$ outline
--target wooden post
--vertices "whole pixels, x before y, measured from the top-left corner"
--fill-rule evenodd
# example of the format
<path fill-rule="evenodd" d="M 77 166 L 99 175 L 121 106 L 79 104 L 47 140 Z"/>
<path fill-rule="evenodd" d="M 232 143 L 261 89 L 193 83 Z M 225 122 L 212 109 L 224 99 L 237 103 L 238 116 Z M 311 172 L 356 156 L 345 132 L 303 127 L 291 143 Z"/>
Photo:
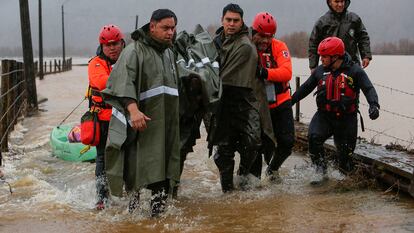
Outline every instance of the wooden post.
<path fill-rule="evenodd" d="M 13 106 L 13 104 L 16 100 L 17 95 L 17 91 L 15 87 L 17 83 L 18 75 L 19 72 L 15 72 L 8 78 L 10 79 L 9 84 L 10 85 L 9 88 L 13 88 L 13 90 L 8 93 L 8 96 L 9 106 L 12 106 L 8 115 L 8 126 L 9 130 L 8 131 L 8 135 L 13 129 L 14 131 L 14 119 L 16 118 L 17 110 L 18 112 L 17 106 L 15 103 Z M 12 70 L 18 70 L 18 63 L 17 61 L 13 61 Z"/>
<path fill-rule="evenodd" d="M 8 150 L 8 137 L 6 134 L 7 126 L 8 126 L 7 122 L 8 118 L 7 114 L 8 104 L 7 95 L 0 99 L 1 103 L 0 114 L 0 121 L 1 119 L 0 126 L 1 124 L 0 131 L 0 140 L 2 139 L 0 146 L 0 151 L 7 152 Z M 7 91 L 10 87 L 9 82 L 10 78 L 10 75 L 2 75 L 1 78 L 1 95 L 7 92 Z M 2 73 L 9 73 L 11 70 L 11 61 L 9 60 L 2 60 Z"/>
<path fill-rule="evenodd" d="M 39 14 L 38 12 L 39 18 L 39 65 L 40 63 L 39 69 L 39 73 L 38 73 L 40 81 L 41 79 L 42 81 L 44 77 L 43 66 L 43 46 L 42 29 L 42 0 L 38 0 L 38 8 Z"/>
<path fill-rule="evenodd" d="M 50 64 L 49 62 L 50 66 L 50 68 L 49 72 L 52 73 L 53 73 L 52 64 L 52 60 L 50 60 Z"/>
<path fill-rule="evenodd" d="M 64 27 L 64 6 L 63 3 L 61 7 L 62 21 L 62 49 L 63 61 L 65 61 L 65 35 L 64 30 L 65 32 Z"/>
<path fill-rule="evenodd" d="M 38 65 L 38 61 L 35 61 L 33 64 L 33 66 L 35 77 L 38 76 L 39 72 L 38 68 L 39 66 Z"/>
<path fill-rule="evenodd" d="M 57 63 L 55 58 L 54 60 L 54 73 L 58 72 L 57 71 Z"/>
<path fill-rule="evenodd" d="M 60 73 L 62 71 L 61 66 L 61 60 L 58 60 L 58 67 Z"/>
<path fill-rule="evenodd" d="M 300 120 L 300 102 L 297 102 L 295 105 L 296 112 L 295 113 L 295 119 L 298 123 Z M 299 89 L 300 85 L 300 77 L 298 77 L 300 76 L 296 77 L 296 87 L 295 91 L 297 91 Z"/>
<path fill-rule="evenodd" d="M 32 42 L 30 25 L 30 21 L 28 0 L 19 0 L 20 4 L 21 33 L 22 38 L 24 65 L 26 85 L 29 108 L 30 110 L 34 110 L 36 111 L 38 107 L 37 102 L 36 82 L 33 70 L 33 57 Z"/>

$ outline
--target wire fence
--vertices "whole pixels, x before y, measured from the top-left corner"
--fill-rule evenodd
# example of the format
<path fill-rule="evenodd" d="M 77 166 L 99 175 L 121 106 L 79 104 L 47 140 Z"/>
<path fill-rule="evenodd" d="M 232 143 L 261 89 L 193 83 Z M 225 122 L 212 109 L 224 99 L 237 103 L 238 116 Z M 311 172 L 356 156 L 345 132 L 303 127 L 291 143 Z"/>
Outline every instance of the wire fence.
<path fill-rule="evenodd" d="M 14 60 L 1 60 L 1 66 L 2 74 L 1 72 L 0 107 L 0 166 L 2 163 L 2 157 L 1 152 L 8 152 L 8 137 L 11 131 L 13 130 L 18 118 L 22 115 L 27 105 L 27 97 L 25 76 L 22 62 L 18 62 Z"/>
<path fill-rule="evenodd" d="M 398 137 L 394 135 L 388 134 L 383 130 L 378 130 L 370 128 L 365 127 L 365 130 L 369 131 L 388 138 L 402 142 L 409 144 L 407 145 L 411 145 L 413 144 L 413 140 L 409 140 Z M 392 87 L 387 86 L 382 84 L 374 83 L 373 84 L 374 86 L 383 88 L 391 91 L 397 93 L 408 96 L 414 96 L 414 93 L 413 93 Z M 414 117 L 404 114 L 392 111 L 387 109 L 381 108 L 380 111 L 397 117 L 406 119 L 410 120 L 414 120 Z M 306 119 L 311 120 L 312 118 L 301 113 L 298 109 L 296 113 L 301 119 Z M 298 80 L 303 77 L 309 77 L 309 75 L 298 74 L 300 75 L 295 75 L 293 76 L 298 78 L 296 79 Z M 364 106 L 369 108 L 369 105 L 364 103 L 360 103 L 361 106 Z"/>
<path fill-rule="evenodd" d="M 25 115 L 31 96 L 37 96 L 37 92 L 29 95 L 28 83 L 26 81 L 25 73 L 23 68 L 24 64 L 15 60 L 1 60 L 1 70 L 0 75 L 1 79 L 0 86 L 0 165 L 2 165 L 2 152 L 8 152 L 8 137 L 16 124 L 19 117 Z M 49 63 L 39 64 L 38 62 L 34 62 L 33 67 L 35 76 L 43 77 L 38 75 L 41 73 L 44 75 L 72 70 L 72 58 L 69 58 L 64 61 L 58 60 L 50 60 Z"/>

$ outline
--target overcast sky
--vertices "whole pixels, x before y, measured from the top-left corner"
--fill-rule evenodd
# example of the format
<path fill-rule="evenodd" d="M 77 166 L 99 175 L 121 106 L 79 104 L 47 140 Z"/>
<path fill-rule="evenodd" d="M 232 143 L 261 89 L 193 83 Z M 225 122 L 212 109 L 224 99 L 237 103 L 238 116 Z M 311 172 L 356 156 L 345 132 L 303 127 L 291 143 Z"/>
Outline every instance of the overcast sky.
<path fill-rule="evenodd" d="M 60 48 L 62 44 L 61 13 L 61 6 L 64 5 L 65 15 L 65 41 L 67 47 L 91 48 L 97 46 L 97 36 L 101 27 L 106 24 L 112 23 L 117 25 L 127 32 L 132 31 L 135 27 L 135 16 L 139 14 L 139 26 L 147 23 L 153 10 L 160 8 L 169 8 L 177 14 L 178 20 L 178 30 L 192 30 L 195 24 L 199 23 L 205 27 L 211 24 L 220 24 L 222 8 L 231 1 L 215 0 L 105 0 L 42 0 L 43 12 L 43 27 L 44 49 Z M 359 14 L 368 30 L 372 43 L 395 42 L 402 38 L 409 38 L 414 39 L 414 0 L 352 0 L 349 10 Z M 268 11 L 276 17 L 278 24 L 278 29 L 276 37 L 297 31 L 304 31 L 310 33 L 316 20 L 328 10 L 325 0 L 235 0 L 231 2 L 240 4 L 245 12 L 245 21 L 249 26 L 255 14 L 261 11 Z M 21 47 L 19 0 L 0 0 L 0 47 Z M 38 46 L 38 0 L 29 0 L 33 46 L 36 50 Z"/>

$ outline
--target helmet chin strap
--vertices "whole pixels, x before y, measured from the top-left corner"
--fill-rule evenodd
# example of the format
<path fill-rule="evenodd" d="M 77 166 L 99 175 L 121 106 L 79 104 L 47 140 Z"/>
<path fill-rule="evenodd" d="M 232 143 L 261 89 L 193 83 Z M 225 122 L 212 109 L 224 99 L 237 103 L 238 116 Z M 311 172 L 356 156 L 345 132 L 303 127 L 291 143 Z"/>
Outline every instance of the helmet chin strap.
<path fill-rule="evenodd" d="M 329 69 L 332 69 L 333 64 L 340 58 L 336 58 L 335 60 L 331 62 L 328 66 Z M 330 56 L 332 60 L 332 58 L 334 56 Z"/>

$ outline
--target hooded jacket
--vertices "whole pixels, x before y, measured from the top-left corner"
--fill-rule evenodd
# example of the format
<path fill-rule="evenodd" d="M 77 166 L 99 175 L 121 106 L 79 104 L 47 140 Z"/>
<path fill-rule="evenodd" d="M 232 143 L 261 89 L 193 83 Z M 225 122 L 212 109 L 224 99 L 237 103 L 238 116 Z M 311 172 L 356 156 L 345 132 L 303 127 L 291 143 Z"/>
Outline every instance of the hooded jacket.
<path fill-rule="evenodd" d="M 335 12 L 329 5 L 329 0 L 326 1 L 330 10 L 320 17 L 315 24 L 310 36 L 309 43 L 309 48 L 308 52 L 309 56 L 309 67 L 312 69 L 318 67 L 319 56 L 317 53 L 317 49 L 320 42 L 327 37 L 334 36 L 341 38 L 345 45 L 345 49 L 351 56 L 353 61 L 360 64 L 360 59 L 367 58 L 372 59 L 372 56 L 370 46 L 370 40 L 366 29 L 360 17 L 356 14 L 347 10 L 350 4 L 350 0 L 345 0 L 345 10 L 341 13 Z"/>
<path fill-rule="evenodd" d="M 253 126 L 253 128 L 261 130 L 275 143 L 271 120 L 269 110 L 267 104 L 265 85 L 262 81 L 256 78 L 256 71 L 258 59 L 256 48 L 252 43 L 248 37 L 249 33 L 247 26 L 244 24 L 240 32 L 227 37 L 224 34 L 224 28 L 220 27 L 216 32 L 217 36 L 215 37 L 214 42 L 219 52 L 220 70 L 220 78 L 224 87 L 227 86 L 241 89 L 253 91 L 254 98 L 252 99 L 245 96 L 240 96 L 240 98 L 244 98 L 247 103 L 256 110 L 257 110 L 260 116 L 260 121 L 256 122 L 250 118 L 246 118 L 247 123 Z M 219 144 L 222 139 L 221 136 L 223 135 L 222 128 L 216 125 L 216 127 L 209 137 L 210 146 L 213 145 Z M 230 111 L 228 108 L 222 111 L 218 110 L 217 120 L 223 119 L 223 111 Z M 237 94 L 242 95 L 247 92 L 241 91 Z M 247 108 L 246 107 L 239 106 L 239 108 Z M 251 133 L 251 135 L 258 134 L 256 133 Z"/>
<path fill-rule="evenodd" d="M 179 153 L 180 143 L 179 133 L 178 86 L 178 76 L 173 52 L 165 45 L 152 38 L 149 34 L 149 23 L 140 29 L 132 33 L 131 37 L 134 41 L 123 50 L 109 77 L 106 88 L 103 92 L 105 101 L 114 107 L 109 127 L 108 140 L 105 157 L 106 172 L 112 195 L 118 196 L 122 195 L 122 188 L 124 183 L 127 191 L 134 191 L 153 183 L 169 179 L 171 188 L 179 181 L 180 171 L 180 157 Z M 147 128 L 139 133 L 133 130 L 128 123 L 128 113 L 125 107 L 126 99 L 136 101 L 141 112 L 151 118 L 147 123 Z"/>

